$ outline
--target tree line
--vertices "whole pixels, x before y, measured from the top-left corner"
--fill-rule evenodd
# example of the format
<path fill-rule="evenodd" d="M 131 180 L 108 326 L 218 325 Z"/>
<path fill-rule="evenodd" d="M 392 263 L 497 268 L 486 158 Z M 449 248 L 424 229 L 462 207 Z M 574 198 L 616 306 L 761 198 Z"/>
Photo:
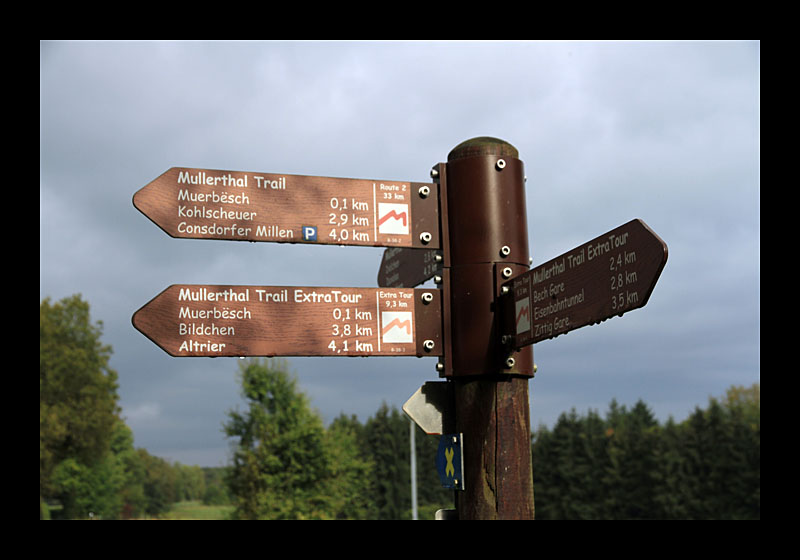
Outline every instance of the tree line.
<path fill-rule="evenodd" d="M 119 519 L 163 516 L 176 501 L 189 500 L 232 505 L 231 519 L 411 519 L 409 418 L 385 403 L 365 423 L 343 413 L 325 427 L 283 359 L 240 361 L 238 375 L 244 406 L 228 412 L 222 426 L 233 448 L 229 466 L 212 469 L 170 463 L 134 446 L 132 433 L 119 414 L 116 373 L 107 366 L 112 349 L 101 342 L 102 322 L 91 323 L 88 304 L 77 295 L 54 303 L 45 298 L 40 304 L 40 518 L 90 518 Z M 629 410 L 613 401 L 604 419 L 592 411 L 580 417 L 574 410 L 563 414 L 551 430 L 542 425 L 532 433 L 536 519 L 758 519 L 760 515 L 760 406 L 758 385 L 748 389 L 732 388 L 721 402 L 711 398 L 708 409 L 697 409 L 687 420 L 660 425 L 642 401 Z M 441 487 L 434 464 L 439 439 L 414 427 L 419 519 L 432 519 L 436 509 L 452 508 L 454 492 Z"/>
<path fill-rule="evenodd" d="M 575 410 L 562 414 L 552 429 L 543 426 L 534 431 L 532 439 L 535 507 L 537 519 L 732 519 L 760 519 L 760 385 L 748 387 L 731 387 L 722 399 L 711 398 L 706 409 L 697 408 L 685 421 L 676 422 L 671 418 L 661 426 L 644 402 L 639 401 L 630 410 L 613 400 L 604 419 L 595 410 L 579 416 Z"/>
<path fill-rule="evenodd" d="M 108 366 L 112 348 L 102 343 L 102 322 L 91 323 L 88 303 L 77 295 L 53 302 L 46 298 L 40 305 L 40 518 L 137 518 L 162 515 L 177 501 L 199 499 L 205 496 L 208 473 L 199 467 L 171 463 L 133 446 L 133 433 L 119 415 L 117 373 Z"/>
<path fill-rule="evenodd" d="M 231 411 L 224 428 L 237 443 L 231 466 L 211 469 L 171 463 L 134 446 L 133 433 L 120 415 L 117 374 L 109 365 L 112 349 L 102 342 L 102 321 L 92 322 L 88 303 L 78 294 L 53 303 L 48 297 L 40 302 L 40 519 L 124 519 L 162 516 L 178 500 L 200 500 L 208 504 L 235 504 L 234 518 L 410 519 L 410 474 L 409 421 L 401 412 L 384 405 L 364 425 L 353 416 L 340 415 L 325 429 L 283 362 L 254 360 L 242 365 L 241 383 L 248 410 L 244 413 Z M 449 492 L 439 487 L 437 475 L 429 469 L 418 468 L 420 511 L 431 518 L 436 508 L 447 507 Z M 433 465 L 437 444 L 417 433 L 418 463 Z"/>

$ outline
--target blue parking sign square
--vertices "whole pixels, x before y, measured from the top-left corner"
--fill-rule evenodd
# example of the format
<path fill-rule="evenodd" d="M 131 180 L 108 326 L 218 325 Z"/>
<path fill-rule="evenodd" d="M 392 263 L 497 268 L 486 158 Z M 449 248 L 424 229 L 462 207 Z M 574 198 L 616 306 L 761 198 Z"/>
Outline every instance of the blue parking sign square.
<path fill-rule="evenodd" d="M 302 226 L 302 235 L 304 241 L 317 241 L 317 228 L 314 226 Z"/>

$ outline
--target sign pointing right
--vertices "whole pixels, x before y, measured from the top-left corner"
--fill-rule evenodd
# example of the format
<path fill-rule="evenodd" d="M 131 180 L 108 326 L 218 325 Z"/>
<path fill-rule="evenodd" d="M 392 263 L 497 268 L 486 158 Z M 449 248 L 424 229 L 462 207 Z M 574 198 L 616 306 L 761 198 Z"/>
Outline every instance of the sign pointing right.
<path fill-rule="evenodd" d="M 666 244 L 641 220 L 635 219 L 537 267 L 526 272 L 504 284 L 513 296 L 507 299 L 504 332 L 513 337 L 513 347 L 518 348 L 560 335 L 584 326 L 597 323 L 645 305 L 666 263 L 668 252 Z"/>

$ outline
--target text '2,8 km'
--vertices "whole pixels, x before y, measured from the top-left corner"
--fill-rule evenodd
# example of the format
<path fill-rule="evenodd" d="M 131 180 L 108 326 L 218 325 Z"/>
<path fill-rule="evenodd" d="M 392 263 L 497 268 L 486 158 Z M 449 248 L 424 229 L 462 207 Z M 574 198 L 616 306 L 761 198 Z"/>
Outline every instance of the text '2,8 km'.
<path fill-rule="evenodd" d="M 511 336 L 517 348 L 560 335 L 583 326 L 590 325 L 644 306 L 650 295 L 667 260 L 667 246 L 643 221 L 635 219 L 568 252 L 528 271 L 505 284 L 513 295 L 505 300 L 506 317 L 513 318 L 513 326 L 506 320 L 506 334 Z"/>

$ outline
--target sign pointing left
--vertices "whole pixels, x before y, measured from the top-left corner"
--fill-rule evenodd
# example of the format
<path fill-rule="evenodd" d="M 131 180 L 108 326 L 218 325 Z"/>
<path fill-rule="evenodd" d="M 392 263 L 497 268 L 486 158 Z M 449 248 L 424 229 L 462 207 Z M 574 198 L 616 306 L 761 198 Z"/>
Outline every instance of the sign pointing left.
<path fill-rule="evenodd" d="M 169 354 L 178 357 L 313 356 L 442 356 L 441 317 L 441 291 L 414 289 L 255 286 L 174 285 L 166 289 L 134 314 L 132 320 L 134 326 Z"/>
<path fill-rule="evenodd" d="M 322 177 L 173 167 L 134 194 L 133 205 L 172 237 L 180 238 L 397 247 L 439 249 L 438 187 L 435 183 Z"/>

